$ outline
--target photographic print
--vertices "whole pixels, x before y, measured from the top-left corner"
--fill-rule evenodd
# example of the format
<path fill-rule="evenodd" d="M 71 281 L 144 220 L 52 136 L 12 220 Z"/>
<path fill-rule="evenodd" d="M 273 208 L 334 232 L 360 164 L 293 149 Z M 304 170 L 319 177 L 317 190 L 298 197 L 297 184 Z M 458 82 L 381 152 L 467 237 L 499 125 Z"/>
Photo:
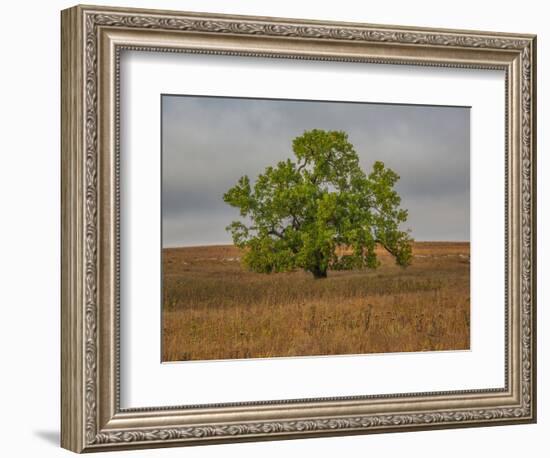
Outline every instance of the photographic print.
<path fill-rule="evenodd" d="M 162 95 L 162 358 L 163 362 L 430 351 L 468 350 L 470 343 L 470 107 L 408 105 L 353 102 L 243 98 L 184 95 Z"/>

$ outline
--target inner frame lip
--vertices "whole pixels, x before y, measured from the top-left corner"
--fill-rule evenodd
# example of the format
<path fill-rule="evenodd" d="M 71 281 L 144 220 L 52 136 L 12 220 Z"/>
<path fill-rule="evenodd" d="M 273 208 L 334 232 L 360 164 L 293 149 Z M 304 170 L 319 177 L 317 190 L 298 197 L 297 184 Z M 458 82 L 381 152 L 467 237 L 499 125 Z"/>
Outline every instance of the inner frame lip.
<path fill-rule="evenodd" d="M 117 389 L 116 393 L 117 411 L 125 414 L 161 411 L 166 412 L 189 412 L 199 409 L 209 409 L 242 408 L 265 406 L 285 406 L 286 410 L 291 405 L 322 404 L 327 407 L 334 403 L 339 406 L 348 402 L 355 404 L 359 401 L 370 401 L 393 401 L 410 407 L 412 397 L 429 403 L 428 397 L 440 399 L 456 399 L 460 396 L 475 400 L 487 399 L 489 407 L 493 405 L 494 395 L 498 395 L 499 403 L 503 400 L 501 396 L 516 400 L 516 396 L 511 394 L 509 355 L 508 345 L 505 345 L 505 387 L 495 388 L 403 393 L 376 395 L 367 395 L 266 400 L 220 403 L 194 404 L 184 405 L 120 408 L 120 357 L 116 358 Z M 182 47 L 165 47 L 119 43 L 115 41 L 114 51 L 115 57 L 115 82 L 117 115 L 115 116 L 117 145 L 116 154 L 117 165 L 119 160 L 120 111 L 120 59 L 122 51 L 131 51 L 181 53 L 285 59 L 363 63 L 373 63 L 385 65 L 411 65 L 417 67 L 438 67 L 505 71 L 505 94 L 507 99 L 509 93 L 509 63 L 511 52 L 507 50 L 498 53 L 507 62 L 483 64 L 476 61 L 469 63 L 450 61 L 444 63 L 438 60 L 427 62 L 406 59 L 359 57 L 319 55 L 286 54 L 277 52 L 261 53 L 246 51 L 206 50 Z M 371 102 L 326 100 L 315 99 L 314 101 L 342 103 L 365 103 L 394 105 L 447 106 L 447 105 L 419 104 L 403 104 Z M 240 98 L 282 100 L 313 101 L 312 99 L 296 99 L 229 96 L 205 96 L 209 97 Z M 117 340 L 116 350 L 119 352 L 120 301 L 117 297 L 117 318 L 116 322 Z M 505 340 L 509 341 L 509 329 L 508 305 L 505 306 Z M 508 270 L 508 230 L 505 226 L 505 270 Z M 508 165 L 506 161 L 505 170 L 506 187 L 508 190 Z M 505 279 L 506 290 L 505 297 L 507 304 L 509 296 L 506 274 Z M 508 220 L 508 199 L 506 197 L 505 214 Z M 449 107 L 457 107 L 472 108 L 466 105 L 448 105 Z M 505 123 L 505 136 L 508 137 L 508 123 Z M 120 241 L 117 226 L 117 246 Z M 473 49 L 476 53 L 489 51 Z M 111 31 L 106 27 L 104 31 L 110 35 Z M 505 141 L 505 148 L 508 153 L 508 142 Z M 117 292 L 119 272 L 117 269 Z M 173 94 L 182 97 L 188 94 Z M 505 106 L 505 116 L 509 115 Z M 172 95 L 167 92 L 161 95 Z M 117 213 L 121 207 L 117 205 Z M 482 407 L 476 403 L 475 407 Z"/>

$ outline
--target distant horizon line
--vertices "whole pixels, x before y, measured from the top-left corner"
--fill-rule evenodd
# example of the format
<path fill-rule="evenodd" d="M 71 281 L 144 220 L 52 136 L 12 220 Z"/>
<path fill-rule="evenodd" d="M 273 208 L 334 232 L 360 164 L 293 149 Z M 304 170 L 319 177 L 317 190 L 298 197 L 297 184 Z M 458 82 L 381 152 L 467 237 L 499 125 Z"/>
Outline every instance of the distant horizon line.
<path fill-rule="evenodd" d="M 236 246 L 232 243 L 202 243 L 200 244 L 174 245 L 162 246 L 162 249 L 175 248 L 183 248 L 202 247 L 225 246 Z M 412 242 L 429 243 L 470 243 L 470 240 L 415 240 Z"/>

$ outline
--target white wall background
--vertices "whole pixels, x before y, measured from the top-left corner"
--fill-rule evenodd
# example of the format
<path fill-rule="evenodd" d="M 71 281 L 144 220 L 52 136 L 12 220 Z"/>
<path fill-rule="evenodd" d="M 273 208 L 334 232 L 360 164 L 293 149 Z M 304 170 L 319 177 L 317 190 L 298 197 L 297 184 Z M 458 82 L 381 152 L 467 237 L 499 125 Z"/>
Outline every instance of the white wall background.
<path fill-rule="evenodd" d="M 0 76 L 0 153 L 0 188 L 2 219 L 0 227 L 0 303 L 3 313 L 0 323 L 0 423 L 2 432 L 2 456 L 70 456 L 58 447 L 59 425 L 59 134 L 59 10 L 71 6 L 71 2 L 52 0 L 47 2 L 10 2 L 3 5 L 0 46 L 2 61 Z M 539 424 L 531 425 L 330 438 L 130 452 L 119 452 L 119 455 L 168 457 L 269 456 L 397 456 L 401 455 L 429 457 L 444 454 L 448 457 L 479 456 L 544 456 L 550 430 L 550 398 L 548 394 L 548 352 L 543 349 L 550 342 L 543 330 L 550 330 L 550 314 L 545 309 L 548 290 L 543 280 L 549 275 L 550 250 L 544 235 L 549 229 L 550 210 L 543 208 L 550 188 L 543 178 L 550 175 L 550 162 L 545 154 L 548 144 L 545 129 L 550 117 L 550 95 L 544 83 L 550 80 L 550 70 L 545 45 L 550 36 L 545 2 L 492 0 L 483 2 L 466 0 L 460 2 L 416 1 L 359 2 L 355 0 L 311 1 L 284 0 L 261 2 L 250 0 L 195 0 L 165 1 L 117 0 L 116 6 L 127 6 L 377 23 L 534 33 L 538 34 L 539 203 L 538 207 L 539 241 L 539 339 Z M 115 4 L 97 0 L 96 4 Z"/>

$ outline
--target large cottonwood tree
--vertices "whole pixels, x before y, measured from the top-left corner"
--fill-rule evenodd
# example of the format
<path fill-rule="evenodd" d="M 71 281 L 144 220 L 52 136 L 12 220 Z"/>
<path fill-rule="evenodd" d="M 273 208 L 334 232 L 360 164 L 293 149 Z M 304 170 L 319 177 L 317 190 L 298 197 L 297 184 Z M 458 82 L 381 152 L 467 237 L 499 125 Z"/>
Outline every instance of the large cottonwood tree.
<path fill-rule="evenodd" d="M 411 239 L 408 232 L 400 229 L 400 225 L 407 220 L 407 210 L 400 208 L 401 198 L 393 187 L 400 177 L 381 162 L 375 162 L 368 176 L 360 167 L 358 156 L 345 132 L 313 129 L 293 140 L 294 160 L 288 159 L 266 169 L 252 184 L 248 176 L 241 177 L 236 185 L 223 194 L 224 202 L 239 209 L 244 221 L 234 221 L 227 228 L 232 234 L 234 245 L 245 249 L 243 260 L 246 267 L 253 271 L 265 273 L 289 271 L 300 268 L 312 273 L 315 278 L 325 278 L 329 269 L 342 270 L 377 267 L 379 263 L 375 249 L 378 244 L 394 256 L 397 265 L 406 266 L 411 262 Z"/>

